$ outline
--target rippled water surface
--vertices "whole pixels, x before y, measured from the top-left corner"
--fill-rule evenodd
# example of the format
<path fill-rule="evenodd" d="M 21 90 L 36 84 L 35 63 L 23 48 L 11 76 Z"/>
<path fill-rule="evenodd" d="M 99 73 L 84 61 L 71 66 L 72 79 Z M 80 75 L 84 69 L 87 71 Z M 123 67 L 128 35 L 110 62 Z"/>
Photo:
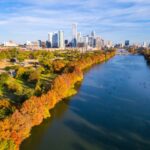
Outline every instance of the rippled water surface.
<path fill-rule="evenodd" d="M 21 146 L 21 150 L 150 150 L 150 67 L 146 63 L 143 57 L 138 55 L 134 56 L 129 55 L 127 56 L 116 56 L 109 61 L 101 65 L 97 65 L 91 69 L 85 74 L 85 78 L 79 90 L 78 94 L 67 100 L 58 104 L 54 110 L 52 110 L 52 117 L 46 120 L 39 126 L 33 128 L 31 135 L 27 140 L 25 140 Z"/>

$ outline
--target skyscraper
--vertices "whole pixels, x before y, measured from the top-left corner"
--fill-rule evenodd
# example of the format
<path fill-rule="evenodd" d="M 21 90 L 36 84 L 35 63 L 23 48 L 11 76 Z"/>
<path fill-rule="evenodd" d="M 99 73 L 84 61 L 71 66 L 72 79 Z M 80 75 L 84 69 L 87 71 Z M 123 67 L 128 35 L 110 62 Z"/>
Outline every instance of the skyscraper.
<path fill-rule="evenodd" d="M 95 37 L 96 36 L 95 31 L 92 31 L 91 34 L 92 37 Z"/>
<path fill-rule="evenodd" d="M 39 47 L 42 47 L 42 41 L 40 40 L 38 40 Z"/>
<path fill-rule="evenodd" d="M 78 32 L 77 35 L 77 43 L 80 43 L 81 41 L 81 32 Z"/>
<path fill-rule="evenodd" d="M 58 48 L 59 46 L 59 36 L 57 32 L 55 32 L 54 34 L 53 32 L 52 43 L 52 47 L 54 48 Z"/>
<path fill-rule="evenodd" d="M 53 48 L 64 48 L 65 47 L 64 44 L 64 32 L 60 30 L 61 31 L 48 33 L 48 38 L 47 45 L 49 49 L 50 47 Z"/>
<path fill-rule="evenodd" d="M 72 40 L 72 46 L 75 47 L 77 46 L 77 24 L 76 23 L 72 25 L 72 37 L 73 35 Z"/>
<path fill-rule="evenodd" d="M 64 48 L 64 32 L 60 30 L 59 32 L 58 30 L 58 43 L 59 45 L 58 44 L 59 48 Z"/>
<path fill-rule="evenodd" d="M 125 46 L 129 47 L 128 46 L 130 45 L 130 41 L 128 40 L 125 41 Z"/>
<path fill-rule="evenodd" d="M 53 33 L 51 32 L 49 33 L 48 34 L 48 42 L 50 43 L 50 47 L 54 46 L 53 45 Z"/>
<path fill-rule="evenodd" d="M 145 42 L 144 41 L 142 47 L 146 48 L 147 47 L 147 43 Z"/>

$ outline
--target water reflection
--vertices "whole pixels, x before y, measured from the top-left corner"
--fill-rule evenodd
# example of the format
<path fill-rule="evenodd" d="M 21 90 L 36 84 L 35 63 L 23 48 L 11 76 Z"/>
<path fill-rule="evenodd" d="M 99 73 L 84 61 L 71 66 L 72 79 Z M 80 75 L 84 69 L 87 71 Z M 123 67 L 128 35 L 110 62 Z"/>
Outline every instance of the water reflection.
<path fill-rule="evenodd" d="M 52 126 L 53 119 L 54 120 L 61 119 L 68 108 L 69 103 L 69 99 L 65 99 L 67 100 L 63 101 L 56 105 L 56 108 L 50 111 L 51 115 L 51 118 L 49 118 L 45 120 L 44 121 L 40 126 L 34 127 L 31 133 L 32 136 L 31 136 L 26 140 L 23 142 L 23 147 L 20 148 L 23 150 L 35 150 L 39 149 L 39 145 L 36 143 L 39 143 L 44 140 L 43 138 L 45 134 L 47 134 L 48 129 Z M 31 145 L 30 146 L 30 147 L 27 146 Z"/>
<path fill-rule="evenodd" d="M 143 57 L 138 55 L 136 56 L 117 56 L 110 61 L 102 65 L 94 66 L 86 75 L 83 83 L 79 90 L 79 93 L 70 100 L 66 100 L 58 104 L 56 108 L 51 111 L 52 117 L 49 119 L 44 121 L 42 125 L 34 128 L 32 132 L 32 136 L 23 143 L 21 147 L 21 150 L 70 150 L 150 150 L 150 98 L 149 94 L 150 88 L 150 71 Z"/>

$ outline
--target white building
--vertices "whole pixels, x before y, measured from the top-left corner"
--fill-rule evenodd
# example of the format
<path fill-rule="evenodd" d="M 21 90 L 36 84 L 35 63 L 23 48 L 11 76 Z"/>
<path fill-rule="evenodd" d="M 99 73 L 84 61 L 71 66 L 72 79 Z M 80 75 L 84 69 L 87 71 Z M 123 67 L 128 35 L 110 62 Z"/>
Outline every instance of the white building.
<path fill-rule="evenodd" d="M 49 33 L 48 34 L 48 43 L 49 41 L 52 48 L 53 35 L 53 33 L 51 32 Z"/>
<path fill-rule="evenodd" d="M 78 32 L 77 35 L 77 43 L 80 43 L 81 41 L 81 32 Z"/>
<path fill-rule="evenodd" d="M 77 46 L 77 24 L 76 23 L 72 25 L 72 46 L 75 47 Z"/>
<path fill-rule="evenodd" d="M 51 46 L 49 47 L 54 48 L 61 48 L 61 49 L 65 47 L 64 40 L 64 32 L 61 30 L 57 32 L 54 32 L 48 33 L 48 42 L 49 42 Z"/>
<path fill-rule="evenodd" d="M 31 49 L 39 49 L 40 48 L 39 43 L 38 41 L 33 42 L 29 41 L 27 41 L 25 45 L 26 45 L 26 48 Z"/>
<path fill-rule="evenodd" d="M 106 41 L 105 44 L 105 46 L 109 48 L 113 47 L 113 45 L 112 41 Z"/>
<path fill-rule="evenodd" d="M 143 48 L 147 48 L 147 43 L 145 42 L 143 42 L 142 46 Z"/>
<path fill-rule="evenodd" d="M 82 36 L 81 40 L 82 44 L 83 42 L 85 46 L 88 45 L 89 41 L 89 36 Z"/>
<path fill-rule="evenodd" d="M 9 42 L 4 42 L 4 46 L 7 47 L 17 47 L 19 45 L 17 44 L 16 43 L 12 41 L 7 41 Z"/>
<path fill-rule="evenodd" d="M 58 30 L 58 47 L 60 48 L 64 48 L 65 47 L 64 44 L 64 33 L 61 29 L 59 32 Z"/>

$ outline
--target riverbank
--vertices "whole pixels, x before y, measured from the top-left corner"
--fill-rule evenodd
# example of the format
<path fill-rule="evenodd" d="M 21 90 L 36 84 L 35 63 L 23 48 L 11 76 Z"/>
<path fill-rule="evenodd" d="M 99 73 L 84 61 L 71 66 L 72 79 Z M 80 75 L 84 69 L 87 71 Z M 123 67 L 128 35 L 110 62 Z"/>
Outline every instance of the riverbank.
<path fill-rule="evenodd" d="M 142 53 L 149 64 L 150 62 L 150 50 L 147 50 Z"/>
<path fill-rule="evenodd" d="M 83 79 L 83 71 L 94 64 L 102 62 L 109 59 L 115 55 L 114 51 L 110 52 L 105 53 L 107 54 L 95 54 L 91 56 L 85 58 L 81 58 L 80 60 L 72 62 L 68 65 L 66 71 L 54 79 L 51 90 L 39 97 L 34 96 L 32 97 L 28 100 L 24 102 L 21 108 L 17 110 L 9 117 L 0 122 L 0 129 L 1 127 L 0 136 L 0 146 L 2 149 L 15 150 L 19 149 L 19 146 L 23 140 L 29 137 L 31 129 L 35 126 L 40 124 L 45 118 L 50 117 L 50 115 L 49 110 L 50 110 L 55 107 L 56 104 L 60 101 L 69 96 L 70 96 L 75 93 L 74 88 L 75 84 Z"/>
<path fill-rule="evenodd" d="M 105 63 L 93 65 L 85 74 L 84 72 L 84 79 L 81 85 L 78 89 L 78 93 L 74 96 L 57 104 L 51 112 L 51 117 L 43 121 L 43 123 L 38 126 L 33 128 L 31 132 L 31 136 L 22 142 L 20 150 L 75 150 L 81 149 L 84 150 L 101 150 L 99 149 L 108 150 L 138 150 L 136 149 L 145 150 L 150 150 L 150 134 L 148 130 L 150 126 L 149 122 L 150 114 L 150 98 L 149 94 L 150 88 L 150 68 L 146 61 L 142 55 L 117 55 Z"/>
<path fill-rule="evenodd" d="M 130 48 L 128 49 L 129 53 L 134 54 L 140 54 L 144 56 L 148 63 L 150 63 L 150 49 L 146 48 Z"/>

